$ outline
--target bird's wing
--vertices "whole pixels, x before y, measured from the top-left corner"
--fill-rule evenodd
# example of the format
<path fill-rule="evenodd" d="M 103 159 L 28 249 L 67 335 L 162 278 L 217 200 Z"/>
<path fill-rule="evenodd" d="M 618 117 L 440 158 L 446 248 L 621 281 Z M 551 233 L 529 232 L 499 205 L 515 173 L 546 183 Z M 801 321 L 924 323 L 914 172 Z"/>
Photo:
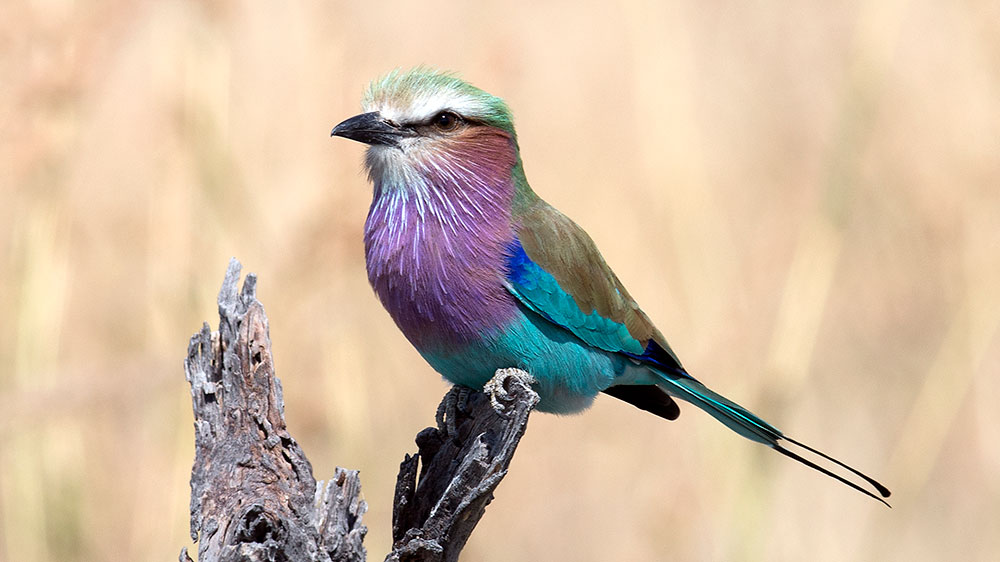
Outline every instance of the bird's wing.
<path fill-rule="evenodd" d="M 607 264 L 586 232 L 563 214 L 539 199 L 538 202 L 518 215 L 517 238 L 508 250 L 507 287 L 524 305 L 550 321 L 560 325 L 591 346 L 615 353 L 621 353 L 639 361 L 653 364 L 667 370 L 686 374 L 664 338 L 630 295 Z"/>

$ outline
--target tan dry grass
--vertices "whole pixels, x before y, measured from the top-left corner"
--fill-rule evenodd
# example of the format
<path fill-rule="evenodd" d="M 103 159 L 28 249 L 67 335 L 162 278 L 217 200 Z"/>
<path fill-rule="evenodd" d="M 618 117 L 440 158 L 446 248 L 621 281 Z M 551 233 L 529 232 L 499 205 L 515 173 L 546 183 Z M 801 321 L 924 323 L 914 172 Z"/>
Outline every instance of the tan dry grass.
<path fill-rule="evenodd" d="M 516 114 L 527 170 L 534 188 L 589 229 L 613 266 L 698 376 L 799 436 L 883 478 L 896 491 L 892 511 L 734 436 L 691 407 L 672 425 L 603 399 L 583 417 L 536 416 L 506 482 L 467 549 L 468 560 L 989 560 L 1000 548 L 1000 416 L 997 411 L 1000 342 L 1000 9 L 990 2 L 869 3 L 749 6 L 720 2 L 628 2 L 582 10 L 574 1 L 538 5 L 356 2 L 282 4 L 47 0 L 6 6 L 0 22 L 0 327 L 0 560 L 163 560 L 185 545 L 192 435 L 181 361 L 189 335 L 214 314 L 214 296 L 229 255 L 259 274 L 291 425 L 322 477 L 338 464 L 363 470 L 372 558 L 387 550 L 391 491 L 396 464 L 446 388 L 394 329 L 365 284 L 360 236 L 370 191 L 360 171 L 361 147 L 326 138 L 331 125 L 356 112 L 363 84 L 392 67 L 426 63 L 452 69 L 508 100 Z"/>

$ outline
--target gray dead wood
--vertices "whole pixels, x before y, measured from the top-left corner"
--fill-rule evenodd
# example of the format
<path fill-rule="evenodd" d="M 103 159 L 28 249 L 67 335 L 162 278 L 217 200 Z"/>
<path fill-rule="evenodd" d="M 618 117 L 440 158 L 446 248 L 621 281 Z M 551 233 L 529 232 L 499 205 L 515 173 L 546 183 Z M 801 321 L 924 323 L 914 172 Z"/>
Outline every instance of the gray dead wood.
<path fill-rule="evenodd" d="M 518 443 L 526 428 L 529 416 L 539 397 L 530 387 L 534 381 L 528 373 L 515 369 L 500 369 L 481 393 L 454 386 L 441 403 L 438 427 L 425 429 L 415 438 L 420 452 L 406 457 L 401 464 L 396 486 L 393 516 L 393 550 L 385 559 L 394 562 L 455 561 L 493 496 L 493 492 L 504 476 Z M 418 479 L 418 462 L 422 465 Z"/>
<path fill-rule="evenodd" d="M 199 541 L 199 560 L 205 562 L 218 560 L 350 562 L 366 559 L 362 541 L 367 530 L 361 521 L 367 506 L 360 498 L 360 482 L 357 471 L 338 469 L 329 483 L 317 485 L 308 459 L 287 430 L 284 419 L 281 383 L 275 376 L 266 315 L 255 295 L 256 277 L 248 274 L 241 292 L 237 292 L 240 264 L 232 259 L 218 297 L 220 328 L 213 334 L 207 324 L 191 340 L 184 366 L 191 390 L 195 421 L 196 450 L 191 480 L 191 539 Z"/>
<path fill-rule="evenodd" d="M 359 472 L 338 468 L 330 481 L 316 483 L 308 460 L 285 426 L 281 383 L 275 376 L 266 315 L 255 295 L 256 277 L 250 273 L 238 293 L 240 263 L 231 260 L 218 300 L 221 325 L 215 333 L 206 324 L 191 340 L 184 366 L 191 389 L 195 421 L 196 451 L 191 480 L 191 537 L 199 543 L 199 561 L 269 561 L 352 562 L 365 560 L 363 515 L 368 507 L 360 497 Z M 534 381 L 525 371 L 501 369 L 482 392 L 453 388 L 439 406 L 438 427 L 423 430 L 417 435 L 418 454 L 405 456 L 397 480 L 393 518 L 393 549 L 385 560 L 405 562 L 455 561 L 505 474 L 538 397 L 529 387 Z M 186 549 L 181 550 L 180 562 L 191 561 Z"/>

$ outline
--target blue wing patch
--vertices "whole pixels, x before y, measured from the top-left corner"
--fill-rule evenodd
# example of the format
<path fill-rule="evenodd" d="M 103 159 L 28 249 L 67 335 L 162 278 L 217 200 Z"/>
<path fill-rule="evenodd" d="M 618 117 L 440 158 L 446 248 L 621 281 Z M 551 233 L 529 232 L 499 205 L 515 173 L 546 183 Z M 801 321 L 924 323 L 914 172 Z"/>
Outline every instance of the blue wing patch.
<path fill-rule="evenodd" d="M 687 373 L 673 354 L 664 350 L 655 340 L 650 340 L 643 353 L 639 354 L 625 353 L 629 357 L 642 363 L 652 364 L 666 373 L 670 373 L 685 378 L 693 378 Z"/>
<path fill-rule="evenodd" d="M 515 239 L 508 248 L 507 271 L 507 288 L 523 304 L 549 321 L 565 328 L 589 345 L 607 351 L 626 354 L 638 360 L 647 352 L 642 343 L 631 336 L 625 325 L 606 318 L 594 311 L 587 313 L 581 310 L 572 296 L 560 287 L 555 277 L 531 260 L 523 248 L 519 240 Z"/>

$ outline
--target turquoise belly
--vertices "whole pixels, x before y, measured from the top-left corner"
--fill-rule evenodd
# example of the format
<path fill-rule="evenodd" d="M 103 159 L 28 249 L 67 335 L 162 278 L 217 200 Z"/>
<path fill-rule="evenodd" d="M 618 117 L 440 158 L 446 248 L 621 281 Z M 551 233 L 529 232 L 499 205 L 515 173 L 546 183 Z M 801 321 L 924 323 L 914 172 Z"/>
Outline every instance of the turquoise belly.
<path fill-rule="evenodd" d="M 521 307 L 522 314 L 505 329 L 484 335 L 481 340 L 464 346 L 458 350 L 420 351 L 430 365 L 452 383 L 479 389 L 501 368 L 516 367 L 529 372 L 539 381 L 536 387 L 541 399 L 537 410 L 565 414 L 578 412 L 588 407 L 599 392 L 611 385 L 616 378 L 622 375 L 630 364 L 629 359 L 587 346 L 569 332 L 543 319 L 535 313 Z"/>

